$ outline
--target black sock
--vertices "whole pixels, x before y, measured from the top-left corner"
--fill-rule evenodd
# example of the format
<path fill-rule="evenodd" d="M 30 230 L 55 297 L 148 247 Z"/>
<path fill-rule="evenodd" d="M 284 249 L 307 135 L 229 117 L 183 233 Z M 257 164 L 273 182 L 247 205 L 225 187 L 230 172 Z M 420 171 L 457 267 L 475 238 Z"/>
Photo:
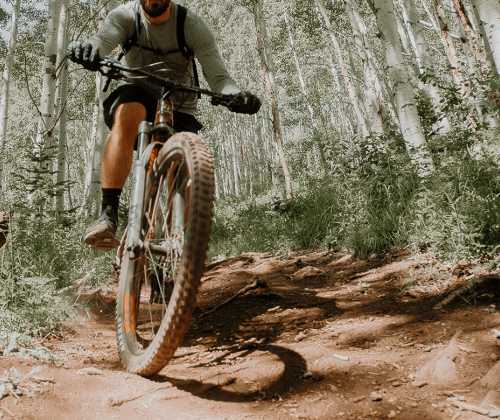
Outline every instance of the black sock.
<path fill-rule="evenodd" d="M 102 210 L 105 210 L 110 204 L 115 215 L 118 213 L 118 208 L 119 204 L 120 196 L 122 189 L 111 189 L 103 188 L 102 191 Z"/>

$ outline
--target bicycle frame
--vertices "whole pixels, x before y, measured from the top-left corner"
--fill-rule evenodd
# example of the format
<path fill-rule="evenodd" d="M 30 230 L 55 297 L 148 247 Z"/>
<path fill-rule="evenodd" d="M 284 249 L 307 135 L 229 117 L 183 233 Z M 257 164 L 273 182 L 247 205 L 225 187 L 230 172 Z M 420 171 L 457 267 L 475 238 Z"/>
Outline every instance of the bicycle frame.
<path fill-rule="evenodd" d="M 228 106 L 231 97 L 229 97 L 196 87 L 184 85 L 175 80 L 165 79 L 147 72 L 141 69 L 132 69 L 109 57 L 105 57 L 100 66 L 109 68 L 108 72 L 99 71 L 108 79 L 104 86 L 103 91 L 107 90 L 112 79 L 126 78 L 121 71 L 125 71 L 142 76 L 148 77 L 151 81 L 162 86 L 163 90 L 159 100 L 154 125 L 146 121 L 142 121 L 138 129 L 137 156 L 133 170 L 133 179 L 129 217 L 129 225 L 126 232 L 125 249 L 129 251 L 131 260 L 137 257 L 134 255 L 148 244 L 142 242 L 140 229 L 144 203 L 144 191 L 147 174 L 161 148 L 176 131 L 173 128 L 173 116 L 172 107 L 167 105 L 169 96 L 176 91 L 182 91 L 188 93 L 204 94 L 216 100 L 217 105 Z M 154 254 L 165 255 L 167 251 L 158 246 L 152 245 L 148 249 Z M 158 134 L 159 139 L 153 138 Z"/>

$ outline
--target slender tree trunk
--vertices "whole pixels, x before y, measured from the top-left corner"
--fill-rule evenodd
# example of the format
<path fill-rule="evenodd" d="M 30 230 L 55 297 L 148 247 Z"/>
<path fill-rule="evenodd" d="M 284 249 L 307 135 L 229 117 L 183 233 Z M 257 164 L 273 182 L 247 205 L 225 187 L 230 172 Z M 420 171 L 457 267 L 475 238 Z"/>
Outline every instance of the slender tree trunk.
<path fill-rule="evenodd" d="M 3 152 L 5 145 L 7 132 L 9 112 L 8 110 L 9 104 L 10 80 L 17 45 L 18 33 L 18 24 L 21 0 L 17 0 L 12 11 L 12 19 L 9 44 L 8 50 L 6 55 L 2 81 L 2 87 L 0 103 L 0 203 L 2 198 L 3 180 L 3 171 L 4 163 L 3 158 L 4 154 Z"/>
<path fill-rule="evenodd" d="M 311 119 L 313 130 L 314 140 L 317 146 L 320 161 L 323 166 L 326 165 L 326 160 L 324 154 L 323 146 L 319 139 L 319 136 L 317 132 L 317 125 L 314 111 L 309 99 L 309 95 L 304 78 L 303 78 L 301 69 L 297 54 L 295 48 L 295 43 L 292 35 L 292 31 L 288 19 L 285 6 L 283 0 L 282 1 L 284 18 L 288 33 L 291 47 L 298 76 L 302 94 L 307 104 L 307 106 Z"/>
<path fill-rule="evenodd" d="M 282 142 L 281 127 L 279 119 L 279 115 L 278 104 L 275 91 L 275 68 L 271 50 L 268 39 L 265 18 L 263 12 L 261 0 L 252 0 L 253 2 L 259 54 L 261 60 L 261 64 L 271 105 L 272 119 L 275 140 L 284 174 L 286 183 L 286 190 L 287 198 L 292 199 L 292 189 L 291 178 L 285 153 Z"/>
<path fill-rule="evenodd" d="M 375 0 L 376 19 L 378 27 L 384 47 L 388 73 L 391 80 L 402 132 L 410 158 L 417 165 L 418 171 L 420 177 L 425 177 L 431 173 L 434 169 L 430 154 L 427 149 L 425 136 L 424 136 L 415 103 L 415 99 L 413 93 L 405 67 L 394 13 L 393 4 L 391 0 Z"/>
<path fill-rule="evenodd" d="M 334 32 L 329 18 L 325 8 L 321 0 L 315 0 L 326 27 L 328 32 L 329 32 L 330 38 L 336 52 L 338 61 L 341 69 L 351 102 L 352 102 L 360 131 L 365 138 L 370 135 L 368 128 L 365 123 L 363 114 L 360 108 L 360 102 L 348 73 L 343 54 Z"/>
<path fill-rule="evenodd" d="M 496 0 L 472 0 L 474 7 L 477 11 L 479 18 L 479 24 L 483 29 L 486 36 L 486 42 L 488 43 L 492 58 L 495 65 L 497 74 L 500 74 L 500 3 Z"/>
<path fill-rule="evenodd" d="M 383 118 L 382 105 L 378 96 L 375 85 L 376 81 L 373 73 L 370 68 L 369 60 L 367 50 L 368 49 L 364 42 L 359 26 L 359 23 L 353 11 L 352 0 L 344 0 L 346 11 L 350 21 L 353 32 L 354 39 L 362 64 L 363 71 L 367 92 L 368 101 L 370 109 L 372 124 L 372 130 L 375 134 L 380 135 L 384 134 L 383 125 Z"/>
<path fill-rule="evenodd" d="M 480 64 L 480 68 L 482 73 L 486 73 L 490 70 L 490 66 L 486 58 L 484 53 L 481 49 L 479 36 L 474 28 L 474 24 L 472 18 L 462 0 L 453 0 L 454 6 L 457 14 L 460 18 L 462 25 L 464 31 L 468 41 L 471 50 L 474 56 L 476 62 Z"/>
<path fill-rule="evenodd" d="M 103 103 L 110 93 L 110 91 L 102 93 L 103 79 L 100 73 L 96 73 L 96 87 L 94 113 L 92 134 L 88 147 L 88 158 L 85 177 L 84 196 L 81 209 L 88 215 L 94 214 L 99 212 L 99 204 L 101 188 L 101 164 L 104 145 L 108 138 L 109 132 L 104 120 L 103 111 Z M 109 13 L 119 5 L 118 0 L 99 0 L 98 8 L 102 8 L 99 14 L 99 27 L 101 27 Z"/>
<path fill-rule="evenodd" d="M 53 124 L 54 120 L 53 116 L 54 112 L 56 83 L 57 44 L 58 38 L 58 30 L 61 6 L 61 0 L 49 0 L 49 6 L 45 45 L 44 53 L 42 97 L 41 96 L 40 115 L 38 125 L 35 148 L 35 156 L 41 158 L 41 169 L 49 169 L 49 154 L 53 145 L 53 139 L 54 129 Z M 46 159 L 42 159 L 43 154 Z"/>
<path fill-rule="evenodd" d="M 358 24 L 359 30 L 366 48 L 366 52 L 370 71 L 372 81 L 373 80 L 379 103 L 382 104 L 386 103 L 386 107 L 390 114 L 392 119 L 396 122 L 397 118 L 395 111 L 395 106 L 393 102 L 391 92 L 387 87 L 385 79 L 383 77 L 381 82 L 378 75 L 380 67 L 375 56 L 372 52 L 371 42 L 372 36 L 368 32 L 368 30 L 357 8 L 355 1 L 351 1 L 351 8 L 354 16 Z M 382 84 L 384 85 L 387 92 L 388 101 L 386 102 L 383 91 Z M 382 107 L 383 115 L 384 119 L 387 116 L 384 108 Z"/>
<path fill-rule="evenodd" d="M 464 96 L 468 93 L 465 85 L 465 81 L 461 72 L 460 65 L 458 60 L 456 51 L 449 29 L 443 5 L 439 0 L 433 0 L 435 10 L 438 20 L 445 51 L 449 61 L 453 69 L 452 71 L 454 80 L 457 85 L 461 90 L 462 96 Z"/>
<path fill-rule="evenodd" d="M 57 67 L 60 71 L 58 79 L 57 93 L 57 100 L 56 115 L 59 114 L 59 135 L 57 159 L 56 206 L 56 212 L 60 213 L 64 211 L 64 195 L 62 186 L 66 178 L 66 148 L 67 112 L 66 102 L 67 98 L 68 82 L 68 64 L 66 56 L 66 52 L 68 41 L 69 14 L 68 12 L 69 0 L 62 0 L 59 25 L 58 46 L 58 54 Z"/>
<path fill-rule="evenodd" d="M 439 114 L 441 114 L 441 94 L 439 85 L 434 68 L 434 64 L 430 54 L 426 39 L 425 39 L 423 27 L 420 22 L 414 0 L 404 0 L 403 5 L 407 14 L 408 24 L 413 34 L 422 70 L 427 76 L 425 84 L 425 89 L 432 101 L 435 111 Z M 438 124 L 437 131 L 441 134 L 447 134 L 451 129 L 449 121 L 447 117 L 443 116 Z"/>

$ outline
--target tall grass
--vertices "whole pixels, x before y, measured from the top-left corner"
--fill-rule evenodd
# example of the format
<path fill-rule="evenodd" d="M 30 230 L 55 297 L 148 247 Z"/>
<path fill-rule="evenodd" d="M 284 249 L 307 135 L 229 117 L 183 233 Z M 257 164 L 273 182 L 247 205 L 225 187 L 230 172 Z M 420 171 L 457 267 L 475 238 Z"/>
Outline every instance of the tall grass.
<path fill-rule="evenodd" d="M 286 200 L 270 193 L 252 198 L 227 198 L 216 202 L 214 228 L 210 250 L 211 256 L 236 254 L 243 251 L 271 251 L 315 247 L 332 247 L 353 251 L 361 255 L 386 252 L 393 247 L 408 246 L 415 248 L 422 244 L 452 260 L 466 259 L 493 252 L 500 239 L 500 190 L 499 143 L 496 130 L 479 130 L 474 133 L 458 131 L 429 142 L 437 169 L 425 182 L 418 178 L 413 164 L 409 160 L 402 141 L 396 134 L 387 138 L 376 147 L 370 139 L 359 145 L 355 157 L 336 161 L 335 170 L 322 179 L 302 178 L 295 184 L 294 199 Z"/>

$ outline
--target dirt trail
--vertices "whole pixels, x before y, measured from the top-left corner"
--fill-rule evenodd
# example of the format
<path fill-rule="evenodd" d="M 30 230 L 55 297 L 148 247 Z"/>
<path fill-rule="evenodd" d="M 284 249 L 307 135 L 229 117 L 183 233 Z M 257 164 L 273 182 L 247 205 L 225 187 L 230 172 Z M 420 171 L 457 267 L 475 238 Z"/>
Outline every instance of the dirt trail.
<path fill-rule="evenodd" d="M 20 357 L 35 353 L 18 349 L 0 358 L 0 373 L 9 370 L 18 397 L 6 391 L 0 409 L 5 419 L 218 419 L 366 419 L 385 418 L 408 419 L 485 419 L 500 407 L 500 369 L 498 340 L 493 330 L 500 329 L 498 279 L 494 272 L 475 288 L 437 311 L 432 309 L 455 289 L 481 275 L 481 268 L 472 264 L 445 265 L 427 253 L 414 256 L 403 253 L 361 260 L 345 254 L 330 252 L 315 252 L 303 256 L 289 255 L 247 254 L 210 264 L 202 283 L 194 318 L 182 345 L 169 365 L 153 378 L 144 378 L 124 372 L 117 358 L 113 316 L 114 291 L 87 296 L 89 307 L 77 321 L 70 323 L 66 338 L 48 337 L 41 345 L 50 350 L 55 363 Z M 256 280 L 266 281 L 267 285 L 248 292 L 206 316 L 201 316 Z M 33 373 L 18 384 L 15 368 L 22 377 L 41 365 L 49 365 L 46 369 Z"/>

